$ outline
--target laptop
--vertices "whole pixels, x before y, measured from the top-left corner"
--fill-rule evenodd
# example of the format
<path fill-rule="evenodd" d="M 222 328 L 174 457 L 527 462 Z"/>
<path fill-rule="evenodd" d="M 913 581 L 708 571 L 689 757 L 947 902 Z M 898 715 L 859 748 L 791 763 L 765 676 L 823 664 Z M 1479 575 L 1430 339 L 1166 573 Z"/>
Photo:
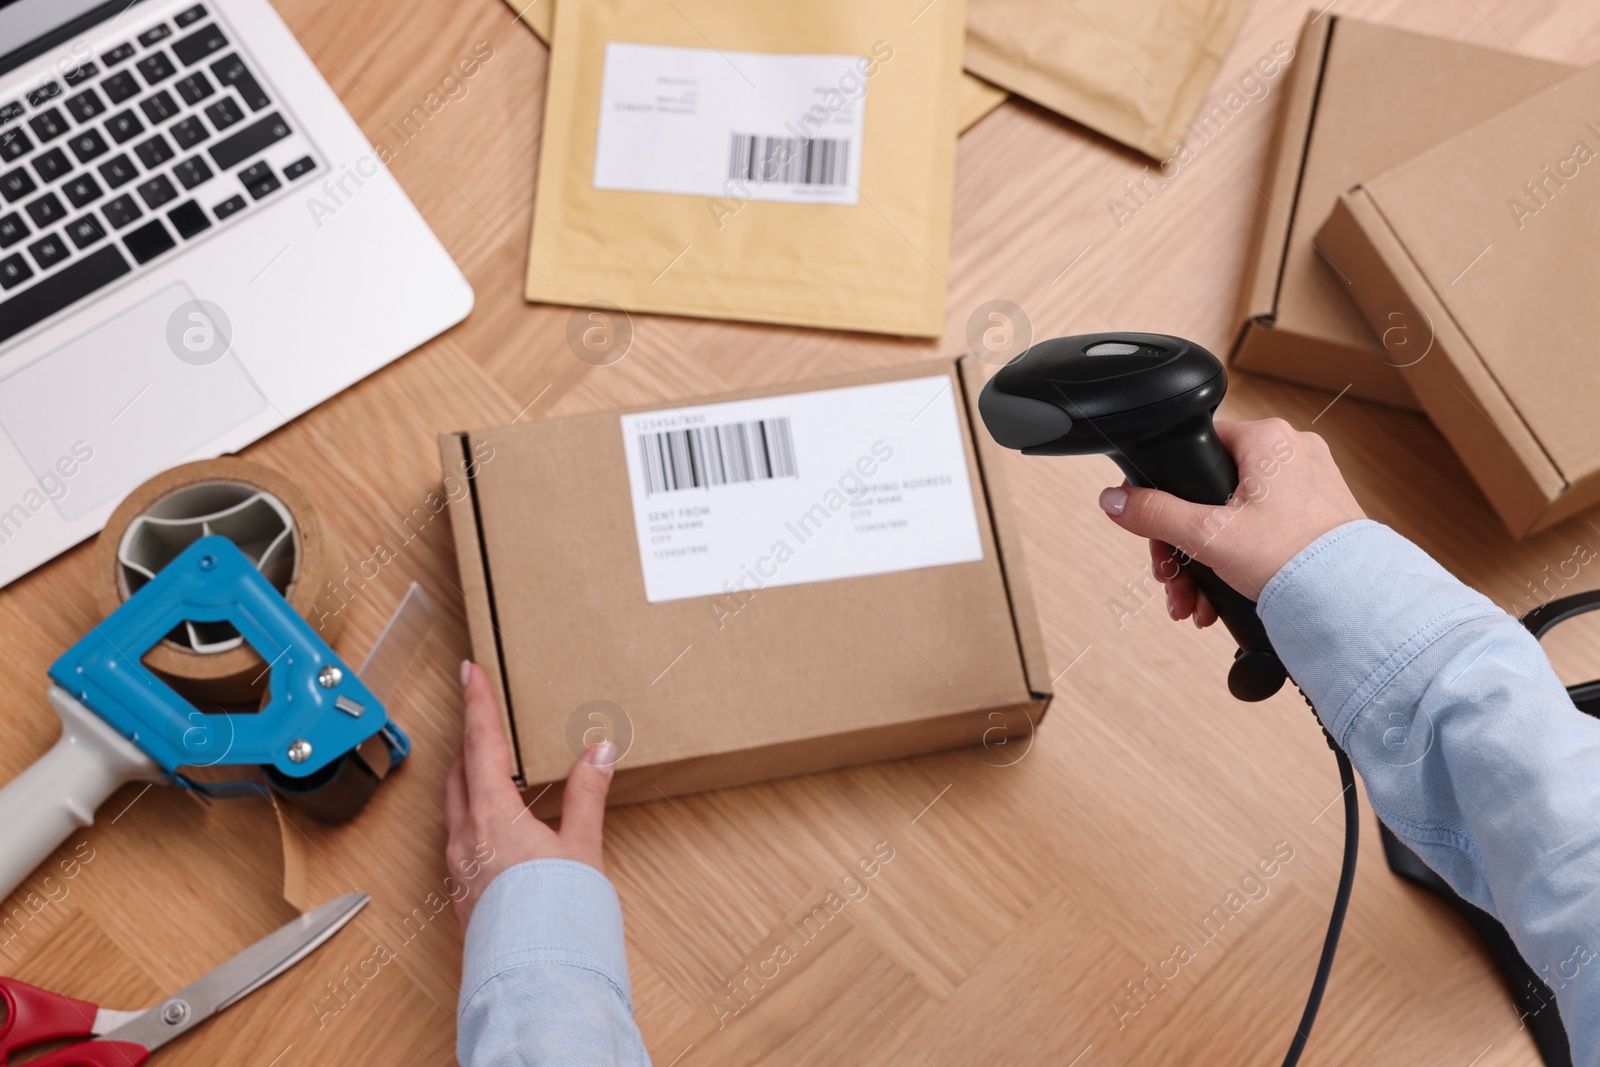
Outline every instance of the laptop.
<path fill-rule="evenodd" d="M 469 285 L 267 0 L 0 0 L 0 586 L 98 531 L 119 501 L 142 480 L 172 465 L 240 449 L 464 318 L 473 302 Z"/>

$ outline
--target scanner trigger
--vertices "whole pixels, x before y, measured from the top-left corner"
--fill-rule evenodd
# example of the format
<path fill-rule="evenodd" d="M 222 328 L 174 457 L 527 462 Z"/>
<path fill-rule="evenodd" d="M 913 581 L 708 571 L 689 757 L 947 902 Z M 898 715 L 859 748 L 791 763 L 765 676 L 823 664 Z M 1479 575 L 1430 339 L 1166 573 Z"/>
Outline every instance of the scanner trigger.
<path fill-rule="evenodd" d="M 1248 702 L 1257 702 L 1265 700 L 1277 693 L 1287 681 L 1288 672 L 1275 652 L 1271 648 L 1238 649 L 1228 675 L 1228 687 L 1231 694 L 1237 699 Z"/>

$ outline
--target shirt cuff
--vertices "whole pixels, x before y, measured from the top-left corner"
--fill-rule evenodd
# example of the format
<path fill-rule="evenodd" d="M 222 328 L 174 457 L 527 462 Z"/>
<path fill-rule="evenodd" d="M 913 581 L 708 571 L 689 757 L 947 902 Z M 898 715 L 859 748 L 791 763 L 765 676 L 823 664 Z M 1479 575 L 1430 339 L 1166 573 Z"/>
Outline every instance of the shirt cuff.
<path fill-rule="evenodd" d="M 492 881 L 476 905 L 466 933 L 461 1004 L 465 1007 L 484 985 L 503 973 L 528 965 L 551 964 L 570 966 L 591 971 L 608 980 L 631 1015 L 632 1005 L 619 897 L 604 874 L 585 864 L 560 858 L 528 861 L 505 870 Z"/>
<path fill-rule="evenodd" d="M 1468 621 L 1505 613 L 1485 597 L 1462 584 L 1421 549 L 1391 529 L 1372 520 L 1358 520 L 1330 530 L 1290 560 L 1266 585 L 1258 601 L 1258 612 L 1277 653 L 1294 680 L 1310 698 L 1325 726 L 1342 747 L 1358 713 L 1441 635 Z"/>

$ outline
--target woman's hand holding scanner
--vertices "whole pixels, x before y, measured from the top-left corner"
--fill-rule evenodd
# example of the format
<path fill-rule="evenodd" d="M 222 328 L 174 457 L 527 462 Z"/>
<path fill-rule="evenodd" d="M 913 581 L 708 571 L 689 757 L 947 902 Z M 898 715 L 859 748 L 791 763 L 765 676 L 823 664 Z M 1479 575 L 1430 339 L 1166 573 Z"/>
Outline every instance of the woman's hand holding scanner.
<path fill-rule="evenodd" d="M 1227 377 L 1219 360 L 1199 346 L 1175 336 L 1139 333 L 1103 333 L 1060 338 L 1036 344 L 1001 369 L 986 385 L 978 403 L 984 422 L 997 442 L 1033 455 L 1108 454 L 1122 469 L 1130 485 L 1173 503 L 1189 502 L 1195 513 L 1225 517 L 1241 473 L 1212 425 L 1212 415 L 1226 391 Z M 1200 556 L 1175 557 L 1192 597 L 1196 589 L 1240 645 L 1228 678 L 1230 691 L 1241 700 L 1263 700 L 1279 690 L 1287 677 L 1255 612 L 1252 586 L 1237 587 L 1207 567 Z M 1127 509 L 1132 500 L 1112 493 L 1107 502 Z M 1170 574 L 1174 556 L 1159 559 Z M 1134 520 L 1149 506 L 1141 501 Z"/>
<path fill-rule="evenodd" d="M 1215 434 L 1234 458 L 1241 475 L 1237 489 L 1225 507 L 1198 505 L 1158 490 L 1127 485 L 1103 490 L 1098 502 L 1115 523 L 1132 533 L 1150 538 L 1154 574 L 1166 585 L 1169 612 L 1174 619 L 1193 618 L 1197 626 L 1207 626 L 1217 618 L 1213 606 L 1178 562 L 1181 553 L 1210 567 L 1222 581 L 1254 602 L 1268 581 L 1295 555 L 1331 529 L 1365 517 L 1335 464 L 1324 440 L 1318 434 L 1298 432 L 1280 418 L 1260 421 L 1215 423 Z"/>

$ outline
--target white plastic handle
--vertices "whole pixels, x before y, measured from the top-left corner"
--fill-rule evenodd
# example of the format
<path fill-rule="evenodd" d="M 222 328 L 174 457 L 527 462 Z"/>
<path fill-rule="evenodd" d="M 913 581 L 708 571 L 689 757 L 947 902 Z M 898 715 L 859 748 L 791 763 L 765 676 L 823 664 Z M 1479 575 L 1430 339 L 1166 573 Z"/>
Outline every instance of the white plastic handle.
<path fill-rule="evenodd" d="M 52 685 L 48 695 L 64 726 L 57 745 L 0 791 L 0 901 L 8 896 L 76 830 L 92 823 L 96 809 L 120 787 L 133 780 L 165 781 L 158 767 L 139 749 L 65 690 Z"/>

